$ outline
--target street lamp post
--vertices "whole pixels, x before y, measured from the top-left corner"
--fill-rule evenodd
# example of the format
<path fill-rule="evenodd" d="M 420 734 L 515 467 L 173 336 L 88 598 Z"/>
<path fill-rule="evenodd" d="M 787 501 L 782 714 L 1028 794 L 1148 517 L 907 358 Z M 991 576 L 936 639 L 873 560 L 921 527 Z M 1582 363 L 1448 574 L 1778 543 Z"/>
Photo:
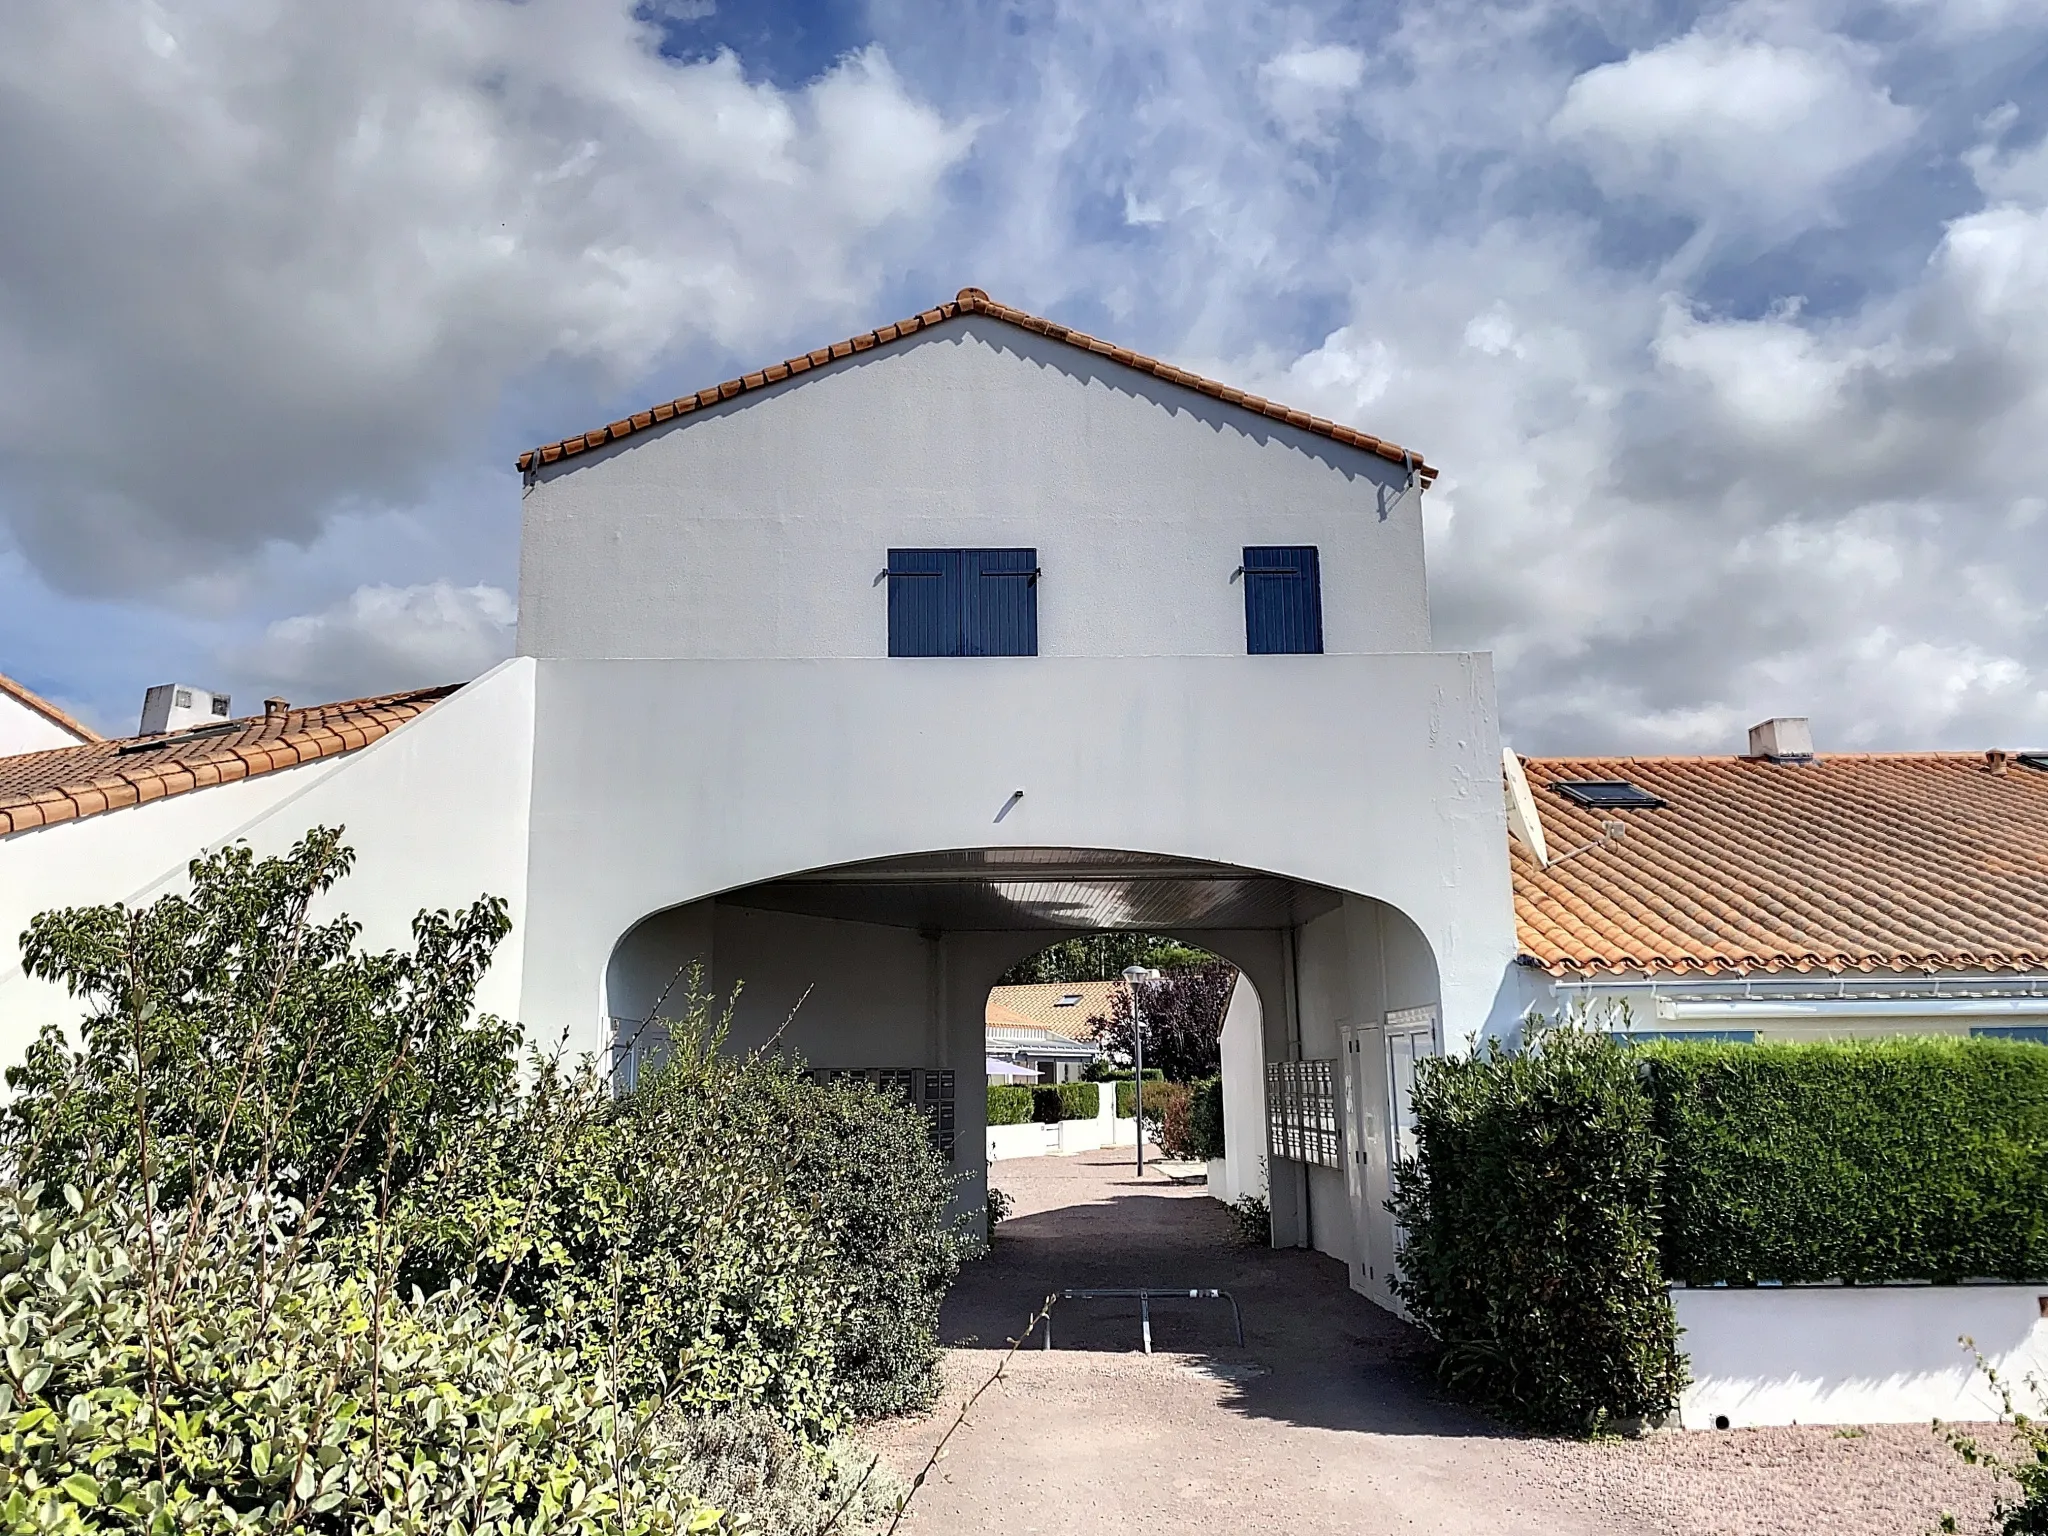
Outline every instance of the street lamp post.
<path fill-rule="evenodd" d="M 1128 988 L 1132 1018 L 1134 1050 L 1134 1114 L 1137 1177 L 1142 1180 L 1144 1174 L 1143 1081 L 1143 1018 L 1138 987 L 1140 982 L 1149 983 L 1158 981 L 1162 975 L 1159 970 L 1134 965 L 1126 968 L 1122 974 Z"/>

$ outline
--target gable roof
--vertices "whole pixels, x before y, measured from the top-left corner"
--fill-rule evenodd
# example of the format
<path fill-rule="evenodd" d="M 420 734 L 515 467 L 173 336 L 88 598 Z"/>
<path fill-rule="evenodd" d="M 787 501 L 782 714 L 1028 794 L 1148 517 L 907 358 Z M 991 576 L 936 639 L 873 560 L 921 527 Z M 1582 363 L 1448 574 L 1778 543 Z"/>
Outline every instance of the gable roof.
<path fill-rule="evenodd" d="M 2012 760 L 2001 774 L 1985 753 L 1829 755 L 1804 764 L 1726 757 L 1522 758 L 1553 857 L 1600 837 L 1604 819 L 1625 824 L 1624 839 L 1543 869 L 1517 841 L 1510 848 L 1521 958 L 1558 976 L 1651 972 L 2003 970 L 2048 967 L 2048 774 Z M 1551 785 L 1572 780 L 1626 780 L 1665 800 L 1660 809 L 1593 809 L 1574 804 Z"/>
<path fill-rule="evenodd" d="M 452 684 L 251 717 L 171 733 L 0 757 L 0 836 L 72 820 L 260 775 L 360 749 L 391 732 L 461 686 Z"/>
<path fill-rule="evenodd" d="M 1434 482 L 1439 472 L 1410 450 L 1347 426 L 1258 397 L 995 301 L 979 288 L 962 288 L 955 299 L 914 316 L 659 405 L 591 431 L 530 450 L 519 457 L 516 466 L 523 474 L 754 390 L 761 389 L 966 315 L 985 315 L 1224 402 L 1413 468 L 1425 486 Z"/>
<path fill-rule="evenodd" d="M 992 987 L 985 1012 L 987 1025 L 990 1029 L 1024 1027 L 1047 1029 L 1073 1040 L 1087 1037 L 1091 1018 L 1112 1016 L 1115 996 L 1123 984 L 1114 980 L 1069 983 L 1036 983 Z M 1078 1002 L 1061 1008 L 1058 1000 L 1066 996 L 1079 996 Z"/>
<path fill-rule="evenodd" d="M 104 739 L 95 731 L 61 709 L 5 675 L 0 673 L 0 697 L 5 697 L 27 708 L 52 724 L 77 738 L 81 743 L 96 743 Z"/>

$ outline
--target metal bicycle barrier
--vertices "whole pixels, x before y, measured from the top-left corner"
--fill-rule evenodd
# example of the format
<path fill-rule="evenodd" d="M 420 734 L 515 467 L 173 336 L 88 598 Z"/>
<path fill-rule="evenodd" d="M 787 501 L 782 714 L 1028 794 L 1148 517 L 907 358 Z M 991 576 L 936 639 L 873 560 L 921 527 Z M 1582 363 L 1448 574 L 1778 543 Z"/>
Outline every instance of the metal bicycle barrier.
<path fill-rule="evenodd" d="M 1220 1299 L 1230 1304 L 1237 1347 L 1245 1347 L 1241 1311 L 1233 1296 L 1228 1291 L 1213 1288 L 1176 1289 L 1160 1288 L 1088 1288 L 1060 1290 L 1059 1300 L 1095 1299 L 1137 1299 L 1139 1304 L 1143 1353 L 1153 1353 L 1151 1331 L 1151 1303 L 1153 1298 Z M 1053 1349 L 1052 1330 L 1052 1311 L 1048 1309 L 1044 1317 L 1044 1351 Z"/>

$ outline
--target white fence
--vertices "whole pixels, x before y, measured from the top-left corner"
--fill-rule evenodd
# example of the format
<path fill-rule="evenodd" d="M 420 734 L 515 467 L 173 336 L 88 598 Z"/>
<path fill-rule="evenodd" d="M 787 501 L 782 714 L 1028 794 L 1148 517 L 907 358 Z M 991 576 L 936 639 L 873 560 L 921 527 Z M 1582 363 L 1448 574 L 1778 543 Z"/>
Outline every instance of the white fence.
<path fill-rule="evenodd" d="M 1681 1398 L 1681 1421 L 1688 1430 L 1783 1425 L 1987 1420 L 1997 1416 L 2000 1403 L 1975 1361 L 1979 1353 L 2013 1389 L 2017 1406 L 2032 1412 L 2042 1405 L 2028 1378 L 2048 1387 L 2048 1286 L 1973 1285 L 1941 1286 L 1906 1285 L 1862 1287 L 1675 1288 L 1671 1294 L 1694 1381 Z"/>

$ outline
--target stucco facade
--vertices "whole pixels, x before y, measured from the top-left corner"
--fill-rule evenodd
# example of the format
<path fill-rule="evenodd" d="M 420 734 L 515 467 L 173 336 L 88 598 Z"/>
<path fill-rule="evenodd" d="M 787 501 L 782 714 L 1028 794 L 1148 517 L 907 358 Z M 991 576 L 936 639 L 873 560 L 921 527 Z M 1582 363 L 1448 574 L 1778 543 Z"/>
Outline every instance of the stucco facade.
<path fill-rule="evenodd" d="M 531 472 L 524 489 L 519 656 L 374 746 L 344 758 L 0 841 L 0 889 L 28 891 L 27 904 L 144 898 L 174 881 L 191 853 L 237 837 L 276 850 L 316 823 L 344 825 L 361 858 L 341 898 L 374 943 L 399 943 L 414 911 L 493 893 L 510 899 L 516 926 L 479 999 L 547 1042 L 618 1057 L 683 969 L 696 964 L 715 993 L 741 987 L 733 1044 L 778 1040 L 817 1066 L 953 1073 L 952 1135 L 967 1210 L 981 1206 L 985 998 L 1005 968 L 1077 927 L 1181 933 L 1242 967 L 1253 1040 L 1233 1039 L 1225 1075 L 1234 1182 L 1253 1187 L 1267 1134 L 1261 1064 L 1355 1057 L 1341 1073 L 1347 1131 L 1342 1166 L 1271 1165 L 1277 1241 L 1311 1243 L 1351 1263 L 1358 1287 L 1388 1304 L 1393 1233 L 1384 1212 L 1390 1105 L 1381 1032 L 1389 1012 L 1431 1010 L 1439 1050 L 1514 1024 L 1512 917 L 1491 668 L 1486 656 L 1431 650 L 1417 474 L 1401 463 L 976 313 Z M 887 552 L 897 547 L 1034 549 L 1037 655 L 913 658 L 888 655 Z M 1246 546 L 1311 546 L 1320 554 L 1322 654 L 1247 655 Z M 0 978 L 9 1020 L 62 1020 L 69 1001 L 13 972 Z"/>

